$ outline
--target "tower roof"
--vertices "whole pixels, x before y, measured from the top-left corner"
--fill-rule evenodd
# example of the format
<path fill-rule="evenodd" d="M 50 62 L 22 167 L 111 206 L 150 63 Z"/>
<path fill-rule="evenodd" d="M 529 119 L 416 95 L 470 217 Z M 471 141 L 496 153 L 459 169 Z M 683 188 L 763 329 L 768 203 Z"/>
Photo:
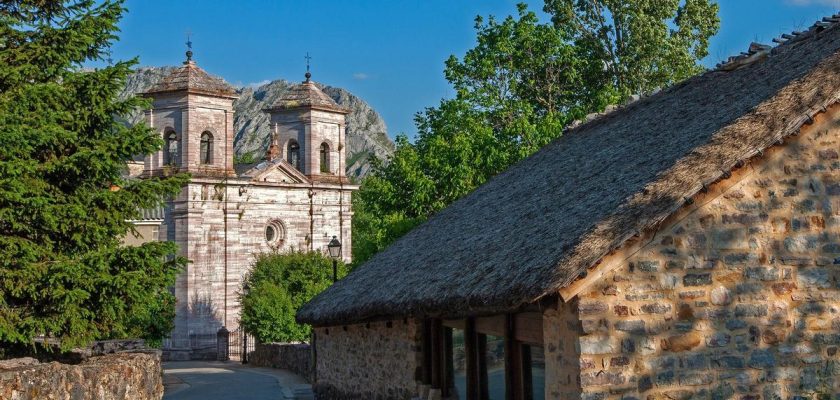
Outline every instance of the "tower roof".
<path fill-rule="evenodd" d="M 211 75 L 198 66 L 195 62 L 188 58 L 181 67 L 176 68 L 167 76 L 152 87 L 146 94 L 169 92 L 186 91 L 190 93 L 194 93 L 227 98 L 236 98 L 237 96 L 234 88 L 227 83 L 223 79 Z"/>
<path fill-rule="evenodd" d="M 334 112 L 344 114 L 348 114 L 350 110 L 335 102 L 331 97 L 326 94 L 312 81 L 307 77 L 306 81 L 292 87 L 277 99 L 270 107 L 265 109 L 265 111 L 271 111 L 288 110 L 302 108 L 308 108 Z"/>

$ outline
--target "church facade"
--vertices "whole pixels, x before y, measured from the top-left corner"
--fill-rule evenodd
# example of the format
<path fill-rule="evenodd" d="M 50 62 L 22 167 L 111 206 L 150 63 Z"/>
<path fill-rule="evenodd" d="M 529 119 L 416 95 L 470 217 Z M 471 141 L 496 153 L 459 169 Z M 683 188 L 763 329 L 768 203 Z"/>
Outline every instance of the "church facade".
<path fill-rule="evenodd" d="M 192 180 L 156 216 L 160 228 L 143 230 L 158 236 L 143 240 L 169 240 L 179 244 L 181 254 L 191 262 L 177 279 L 174 291 L 177 300 L 175 327 L 164 349 L 170 359 L 210 358 L 216 356 L 216 334 L 222 326 L 231 331 L 238 329 L 240 307 L 238 297 L 243 279 L 257 254 L 295 249 L 326 252 L 328 243 L 335 236 L 342 244 L 344 261 L 350 261 L 351 235 L 351 192 L 359 187 L 350 184 L 345 175 L 345 117 L 348 112 L 320 90 L 307 74 L 305 81 L 293 87 L 266 110 L 270 117 L 272 142 L 263 160 L 257 164 L 234 165 L 233 101 L 237 98 L 234 89 L 222 80 L 208 74 L 193 61 L 189 52 L 186 62 L 144 94 L 152 100 L 152 107 L 144 113 L 147 124 L 160 134 L 166 144 L 161 150 L 145 158 L 140 176 L 146 178 L 181 172 L 191 173 Z"/>

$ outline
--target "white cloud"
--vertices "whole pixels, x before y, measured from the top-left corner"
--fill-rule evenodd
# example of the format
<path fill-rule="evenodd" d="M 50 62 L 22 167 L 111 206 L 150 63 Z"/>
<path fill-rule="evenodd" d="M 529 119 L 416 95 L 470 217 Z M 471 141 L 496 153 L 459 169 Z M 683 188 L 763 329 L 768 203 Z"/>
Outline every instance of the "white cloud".
<path fill-rule="evenodd" d="M 366 80 L 370 78 L 371 77 L 367 74 L 362 72 L 358 72 L 353 74 L 353 79 L 358 80 Z"/>
<path fill-rule="evenodd" d="M 836 7 L 840 8 L 840 0 L 787 0 L 786 3 L 797 6 L 811 6 L 815 5 L 822 6 L 829 6 Z"/>
<path fill-rule="evenodd" d="M 271 81 L 266 79 L 266 80 L 259 81 L 257 82 L 253 82 L 246 85 L 245 86 L 253 89 L 257 89 L 259 87 L 267 84 L 271 82 Z"/>

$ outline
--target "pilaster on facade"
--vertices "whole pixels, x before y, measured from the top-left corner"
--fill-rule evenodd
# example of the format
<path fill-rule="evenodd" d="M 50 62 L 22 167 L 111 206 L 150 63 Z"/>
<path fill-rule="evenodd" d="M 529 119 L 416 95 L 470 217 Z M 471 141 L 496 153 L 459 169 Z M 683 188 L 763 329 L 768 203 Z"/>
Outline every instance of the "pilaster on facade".
<path fill-rule="evenodd" d="M 187 170 L 189 165 L 192 163 L 192 158 L 191 154 L 192 148 L 189 138 L 190 134 L 191 120 L 192 114 L 194 114 L 194 108 L 188 106 L 181 108 L 181 125 L 180 132 L 177 131 L 180 149 L 180 154 L 179 167 L 183 170 Z"/>

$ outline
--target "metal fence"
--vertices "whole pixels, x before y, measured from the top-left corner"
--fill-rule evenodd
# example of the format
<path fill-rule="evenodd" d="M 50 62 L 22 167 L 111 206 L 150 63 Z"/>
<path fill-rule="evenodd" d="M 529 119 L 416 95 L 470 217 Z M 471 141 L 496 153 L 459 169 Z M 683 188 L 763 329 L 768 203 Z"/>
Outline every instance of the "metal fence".
<path fill-rule="evenodd" d="M 235 361 L 241 361 L 243 364 L 248 362 L 248 353 L 254 351 L 255 347 L 255 341 L 252 335 L 244 331 L 241 327 L 233 331 L 229 331 L 223 327 L 218 331 L 216 338 L 218 359 L 222 361 L 232 360 Z"/>

